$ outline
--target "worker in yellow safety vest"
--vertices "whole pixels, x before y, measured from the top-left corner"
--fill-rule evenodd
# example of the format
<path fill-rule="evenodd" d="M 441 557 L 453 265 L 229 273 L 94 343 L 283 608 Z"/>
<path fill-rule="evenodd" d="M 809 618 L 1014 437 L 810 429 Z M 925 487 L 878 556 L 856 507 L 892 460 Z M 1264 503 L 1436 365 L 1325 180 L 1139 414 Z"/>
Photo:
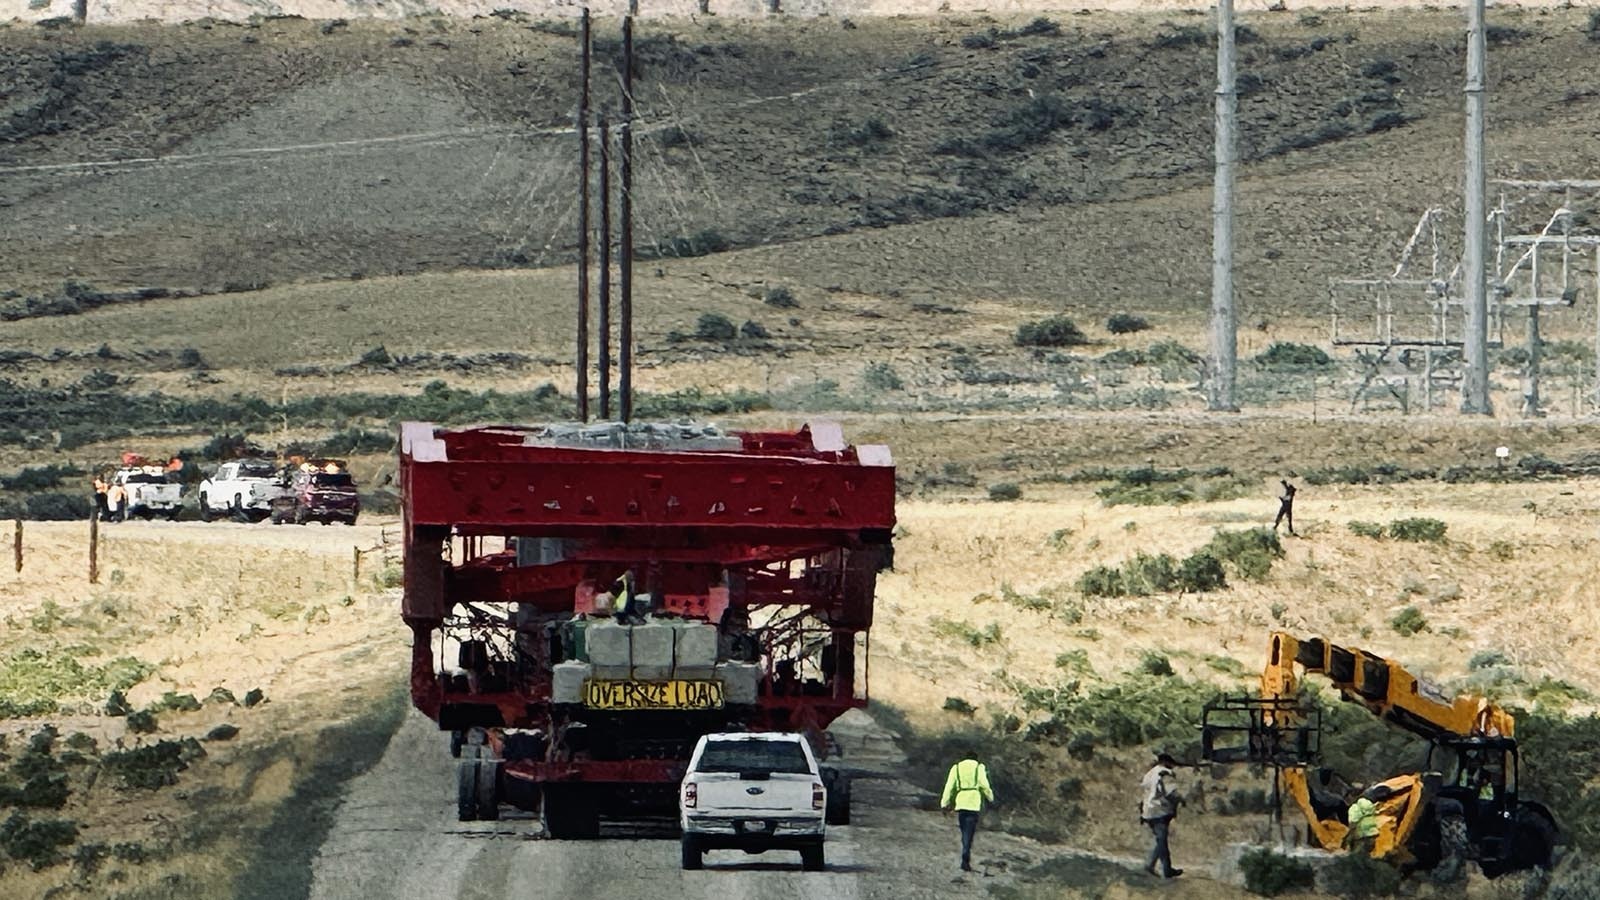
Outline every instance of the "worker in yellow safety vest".
<path fill-rule="evenodd" d="M 962 871 L 972 871 L 970 860 L 972 846 L 984 801 L 994 802 L 994 796 L 989 780 L 986 766 L 968 754 L 950 768 L 941 799 L 941 809 L 948 811 L 953 804 L 957 813 L 961 842 L 960 867 Z"/>
<path fill-rule="evenodd" d="M 1379 810 L 1376 801 L 1377 796 L 1381 791 L 1381 785 L 1375 785 L 1362 793 L 1348 809 L 1346 819 L 1348 827 L 1345 840 L 1346 845 L 1351 852 L 1371 856 L 1379 828 Z"/>

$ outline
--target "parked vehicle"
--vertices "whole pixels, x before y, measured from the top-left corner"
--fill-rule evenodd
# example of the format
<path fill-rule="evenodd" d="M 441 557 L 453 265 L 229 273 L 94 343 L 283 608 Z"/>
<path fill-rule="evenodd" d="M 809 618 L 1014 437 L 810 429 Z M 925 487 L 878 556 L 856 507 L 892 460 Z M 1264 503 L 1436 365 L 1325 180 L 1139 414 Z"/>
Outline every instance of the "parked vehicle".
<path fill-rule="evenodd" d="M 199 510 L 202 520 L 209 521 L 220 515 L 226 515 L 242 521 L 260 521 L 270 516 L 274 499 L 289 496 L 290 487 L 278 468 L 269 459 L 241 459 L 223 464 L 212 476 L 200 482 L 198 498 Z"/>
<path fill-rule="evenodd" d="M 287 469 L 287 492 L 271 500 L 271 520 L 275 525 L 290 522 L 301 524 L 317 521 L 327 524 L 337 521 L 354 526 L 359 514 L 359 500 L 356 486 L 344 460 L 314 459 L 304 461 Z"/>
<path fill-rule="evenodd" d="M 816 871 L 824 868 L 827 794 L 818 764 L 805 737 L 798 733 L 719 733 L 702 736 L 695 749 L 680 791 L 681 861 L 682 869 L 701 869 L 704 852 L 711 849 L 739 849 L 751 854 L 774 850 L 798 850 L 805 870 Z"/>
<path fill-rule="evenodd" d="M 159 516 L 176 520 L 182 509 L 182 485 L 169 480 L 168 472 L 163 466 L 149 463 L 143 458 L 124 456 L 124 464 L 115 470 L 108 480 L 110 484 L 122 488 L 122 498 L 117 508 L 109 510 L 113 519 L 121 520 L 133 517 L 151 519 Z"/>

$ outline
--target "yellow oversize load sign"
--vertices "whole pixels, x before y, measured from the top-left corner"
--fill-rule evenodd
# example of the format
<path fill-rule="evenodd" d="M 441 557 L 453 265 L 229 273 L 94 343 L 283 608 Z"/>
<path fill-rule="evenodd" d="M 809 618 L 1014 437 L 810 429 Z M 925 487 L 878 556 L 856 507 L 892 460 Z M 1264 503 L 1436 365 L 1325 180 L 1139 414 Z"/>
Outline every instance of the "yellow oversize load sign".
<path fill-rule="evenodd" d="M 584 705 L 597 709 L 626 710 L 679 709 L 719 709 L 724 707 L 724 685 L 717 681 L 685 681 L 679 680 L 660 682 L 614 681 L 591 680 L 585 682 Z"/>

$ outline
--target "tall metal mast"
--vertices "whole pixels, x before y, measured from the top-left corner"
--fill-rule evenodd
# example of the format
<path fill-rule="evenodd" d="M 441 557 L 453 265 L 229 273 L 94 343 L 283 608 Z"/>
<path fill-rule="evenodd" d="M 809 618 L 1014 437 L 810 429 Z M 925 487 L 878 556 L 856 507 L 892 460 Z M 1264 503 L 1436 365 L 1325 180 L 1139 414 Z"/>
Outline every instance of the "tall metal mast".
<path fill-rule="evenodd" d="M 1485 132 L 1485 85 L 1486 53 L 1484 0 L 1471 0 L 1468 4 L 1468 35 L 1466 84 L 1465 187 L 1465 250 L 1463 264 L 1465 311 L 1465 369 L 1462 385 L 1462 413 L 1492 415 L 1488 387 L 1487 332 L 1488 318 L 1485 263 L 1487 251 L 1484 148 Z"/>
<path fill-rule="evenodd" d="M 1234 167 L 1236 154 L 1234 132 L 1237 103 L 1235 72 L 1235 38 L 1232 0 L 1217 0 L 1217 85 L 1215 101 L 1215 163 L 1213 217 L 1213 273 L 1210 345 L 1211 355 L 1211 381 L 1209 387 L 1208 408 L 1214 411 L 1238 411 L 1235 393 L 1237 343 L 1233 277 L 1233 218 Z"/>

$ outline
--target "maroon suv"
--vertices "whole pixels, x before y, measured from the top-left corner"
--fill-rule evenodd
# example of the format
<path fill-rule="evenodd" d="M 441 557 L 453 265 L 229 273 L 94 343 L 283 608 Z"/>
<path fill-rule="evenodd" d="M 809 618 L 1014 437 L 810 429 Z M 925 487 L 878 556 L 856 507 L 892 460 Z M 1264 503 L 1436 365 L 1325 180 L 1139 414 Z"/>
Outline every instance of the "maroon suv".
<path fill-rule="evenodd" d="M 355 482 L 342 461 L 317 460 L 286 470 L 285 479 L 291 490 L 289 495 L 273 500 L 270 518 L 275 525 L 292 521 L 300 525 L 315 520 L 326 524 L 338 521 L 353 526 L 361 510 Z"/>

